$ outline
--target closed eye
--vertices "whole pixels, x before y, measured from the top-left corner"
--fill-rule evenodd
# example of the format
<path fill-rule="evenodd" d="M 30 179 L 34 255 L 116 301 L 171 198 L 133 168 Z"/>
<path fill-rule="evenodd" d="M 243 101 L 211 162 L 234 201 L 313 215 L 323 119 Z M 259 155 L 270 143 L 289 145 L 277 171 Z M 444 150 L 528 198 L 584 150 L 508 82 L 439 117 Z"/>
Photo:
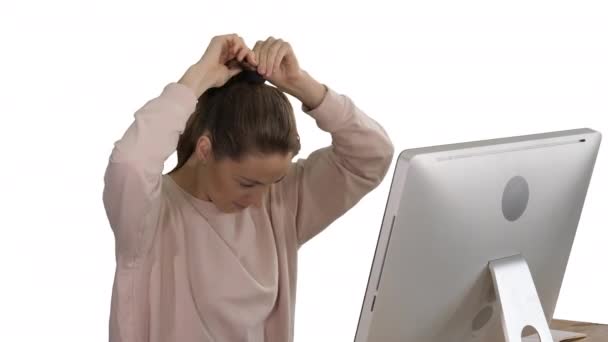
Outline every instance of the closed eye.
<path fill-rule="evenodd" d="M 263 183 L 253 180 L 248 179 L 244 177 L 239 177 L 243 180 L 253 182 L 253 184 L 249 183 L 243 183 L 239 182 L 240 186 L 247 188 L 249 188 L 253 187 L 257 185 L 264 185 Z M 286 175 L 285 175 L 281 177 L 281 178 L 274 182 L 275 184 L 280 182 L 284 179 Z"/>

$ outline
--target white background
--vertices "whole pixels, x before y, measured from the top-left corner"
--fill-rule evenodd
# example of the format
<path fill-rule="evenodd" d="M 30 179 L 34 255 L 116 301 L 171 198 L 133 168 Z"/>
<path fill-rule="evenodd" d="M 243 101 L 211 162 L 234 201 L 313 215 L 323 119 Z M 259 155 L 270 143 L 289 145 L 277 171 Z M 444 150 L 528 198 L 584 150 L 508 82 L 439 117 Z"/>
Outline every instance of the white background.
<path fill-rule="evenodd" d="M 38 1 L 3 2 L 0 6 L 0 145 L 2 157 L 0 199 L 0 341 L 106 341 L 114 267 L 114 241 L 101 201 L 103 174 L 112 146 L 132 121 L 134 112 L 168 83 L 177 80 L 191 63 L 199 59 L 212 35 L 236 32 L 250 45 L 271 35 L 291 42 L 303 68 L 320 81 L 355 100 L 356 104 L 386 128 L 398 151 L 408 148 L 583 127 L 608 133 L 608 11 L 604 1 L 462 1 L 270 2 L 142 1 L 114 2 Z M 296 314 L 296 341 L 352 341 L 355 331 L 394 165 L 383 183 L 353 209 L 301 249 Z M 556 318 L 608 323 L 607 221 L 606 216 L 608 164 L 605 145 L 599 154 L 555 314 Z M 303 145 L 300 158 L 330 143 L 330 136 L 317 128 L 313 120 L 300 111 L 300 104 L 292 97 Z M 167 161 L 165 172 L 176 163 L 175 155 Z"/>

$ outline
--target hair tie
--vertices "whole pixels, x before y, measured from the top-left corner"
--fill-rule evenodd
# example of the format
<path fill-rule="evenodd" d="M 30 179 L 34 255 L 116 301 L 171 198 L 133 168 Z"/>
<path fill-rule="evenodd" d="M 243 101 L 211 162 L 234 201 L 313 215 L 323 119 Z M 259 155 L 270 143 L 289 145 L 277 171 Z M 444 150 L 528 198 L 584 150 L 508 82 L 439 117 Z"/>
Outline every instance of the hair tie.
<path fill-rule="evenodd" d="M 257 68 L 244 60 L 239 62 L 238 60 L 233 59 L 226 63 L 227 68 L 240 68 L 242 71 L 232 77 L 229 81 L 230 84 L 235 83 L 243 82 L 255 84 L 263 84 L 266 80 L 262 75 L 257 72 Z"/>
<path fill-rule="evenodd" d="M 265 83 L 266 79 L 260 74 L 257 72 L 258 71 L 245 69 L 235 76 L 239 79 L 238 80 L 250 83 L 257 84 L 261 84 Z"/>

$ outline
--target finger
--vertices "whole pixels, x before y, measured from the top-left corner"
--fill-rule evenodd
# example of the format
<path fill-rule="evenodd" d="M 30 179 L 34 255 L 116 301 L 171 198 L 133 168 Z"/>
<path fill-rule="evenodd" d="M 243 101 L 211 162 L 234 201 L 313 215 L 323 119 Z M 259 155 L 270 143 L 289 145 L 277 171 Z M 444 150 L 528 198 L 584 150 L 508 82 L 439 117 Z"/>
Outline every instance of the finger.
<path fill-rule="evenodd" d="M 243 46 L 238 53 L 238 54 L 236 59 L 240 62 L 242 62 L 247 55 L 251 52 L 251 50 L 245 46 Z"/>
<path fill-rule="evenodd" d="M 243 69 L 239 67 L 235 67 L 237 68 L 233 68 L 229 69 L 229 77 L 231 78 L 235 76 L 240 73 Z"/>
<path fill-rule="evenodd" d="M 272 74 L 273 68 L 275 64 L 280 64 L 280 60 L 278 61 L 276 60 L 277 54 L 284 42 L 280 39 L 276 39 L 269 47 L 267 68 L 266 73 L 268 77 Z"/>
<path fill-rule="evenodd" d="M 267 67 L 269 62 L 268 58 L 269 50 L 270 47 L 274 41 L 274 37 L 269 37 L 262 45 L 259 58 L 260 65 L 259 68 L 259 73 L 261 74 L 265 74 L 267 70 Z"/>
<path fill-rule="evenodd" d="M 243 69 L 242 65 L 235 59 L 232 59 L 225 64 L 226 71 L 228 75 L 228 78 L 231 78 L 242 71 Z"/>
<path fill-rule="evenodd" d="M 225 47 L 232 48 L 235 40 L 237 36 L 236 34 L 226 34 L 228 35 L 219 36 L 218 38 L 222 39 L 221 41 L 223 42 Z"/>
<path fill-rule="evenodd" d="M 246 57 L 246 59 L 249 64 L 257 66 L 258 63 L 254 52 L 250 50 Z"/>
<path fill-rule="evenodd" d="M 231 50 L 230 50 L 233 55 L 236 55 L 241 46 L 244 45 L 242 39 L 242 38 L 235 34 L 233 34 L 228 37 L 228 41 L 230 42 Z"/>
<path fill-rule="evenodd" d="M 257 69 L 258 73 L 262 73 L 263 68 L 265 63 L 265 58 L 264 41 L 258 41 L 255 47 L 254 48 L 254 52 L 256 56 L 258 63 Z"/>
<path fill-rule="evenodd" d="M 256 64 L 259 68 L 259 64 L 261 60 L 260 57 L 260 52 L 262 44 L 262 43 L 263 42 L 258 40 L 254 46 L 253 50 L 252 50 L 257 63 Z"/>
<path fill-rule="evenodd" d="M 276 55 L 274 64 L 273 68 L 271 72 L 275 73 L 279 71 L 281 64 L 283 61 L 285 57 L 289 52 L 290 50 L 290 45 L 286 43 L 282 44 Z"/>
<path fill-rule="evenodd" d="M 257 70 L 257 66 L 251 63 L 250 64 L 247 60 L 243 60 L 245 61 L 240 62 L 240 66 L 244 69 L 248 70 L 253 71 Z"/>
<path fill-rule="evenodd" d="M 270 36 L 262 45 L 262 52 L 263 56 L 260 56 L 260 60 L 263 61 L 263 68 L 260 70 L 260 74 L 265 75 L 268 71 L 269 70 L 268 66 L 271 62 L 270 51 L 270 49 L 276 40 L 274 37 Z"/>
<path fill-rule="evenodd" d="M 227 56 L 228 54 L 228 59 L 232 59 L 238 56 L 242 49 L 248 49 L 243 39 L 239 36 L 235 34 L 230 34 L 232 35 L 227 35 L 226 39 L 228 46 L 228 51 Z"/>
<path fill-rule="evenodd" d="M 230 60 L 234 58 L 234 53 L 233 51 L 235 47 L 235 41 L 237 37 L 236 34 L 230 34 L 228 35 L 220 36 L 213 38 L 221 39 L 221 49 L 219 57 L 220 57 L 220 62 L 225 63 Z"/>

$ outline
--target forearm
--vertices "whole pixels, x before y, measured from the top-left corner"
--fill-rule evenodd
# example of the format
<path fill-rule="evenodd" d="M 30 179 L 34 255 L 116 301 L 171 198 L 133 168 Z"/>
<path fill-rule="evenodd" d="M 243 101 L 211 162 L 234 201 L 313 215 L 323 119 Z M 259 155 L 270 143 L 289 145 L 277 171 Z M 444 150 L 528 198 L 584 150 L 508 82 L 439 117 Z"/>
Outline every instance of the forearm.
<path fill-rule="evenodd" d="M 318 107 L 307 112 L 312 117 L 316 120 L 317 126 L 324 131 L 331 133 L 333 147 L 328 152 L 338 156 L 337 162 L 344 165 L 345 169 L 362 178 L 375 183 L 384 176 L 392 160 L 394 152 L 394 147 L 390 138 L 382 126 L 363 111 L 347 96 L 329 89 L 327 94 Z"/>

